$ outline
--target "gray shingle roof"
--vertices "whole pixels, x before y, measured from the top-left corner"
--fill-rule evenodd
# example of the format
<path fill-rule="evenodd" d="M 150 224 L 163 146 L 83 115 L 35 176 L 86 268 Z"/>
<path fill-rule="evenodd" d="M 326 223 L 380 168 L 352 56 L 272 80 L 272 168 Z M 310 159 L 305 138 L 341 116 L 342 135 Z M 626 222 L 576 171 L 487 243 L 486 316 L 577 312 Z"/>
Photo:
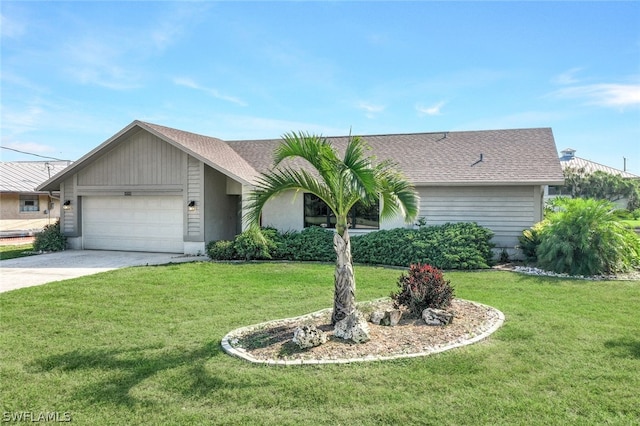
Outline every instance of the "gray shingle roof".
<path fill-rule="evenodd" d="M 549 128 L 449 132 L 361 136 L 372 147 L 372 154 L 381 159 L 390 159 L 396 162 L 408 179 L 416 185 L 494 185 L 543 184 L 558 185 L 563 183 L 563 176 L 552 132 Z M 268 171 L 272 166 L 273 152 L 281 139 L 261 140 L 226 141 L 219 139 L 141 121 L 135 121 L 120 132 L 84 156 L 62 174 L 41 185 L 42 190 L 55 188 L 69 174 L 83 167 L 96 155 L 122 136 L 137 127 L 145 129 L 227 175 L 245 184 L 253 183 L 258 173 Z M 349 138 L 345 136 L 327 138 L 339 151 L 343 151 Z"/>
<path fill-rule="evenodd" d="M 0 163 L 0 192 L 31 193 L 36 193 L 36 187 L 46 181 L 52 176 L 66 168 L 71 163 L 66 161 L 26 161 L 22 162 L 4 162 Z"/>
<path fill-rule="evenodd" d="M 552 132 L 550 128 L 474 131 L 361 136 L 371 146 L 373 155 L 381 159 L 392 159 L 404 173 L 408 179 L 417 185 L 446 185 L 507 184 L 559 184 L 563 182 L 563 177 Z M 259 141 L 233 141 L 227 142 L 260 173 L 268 170 L 272 165 L 272 153 L 280 140 L 261 140 Z M 327 138 L 341 151 L 347 143 L 347 137 L 331 137 Z"/>
<path fill-rule="evenodd" d="M 254 168 L 225 142 L 219 139 L 145 122 L 137 122 L 142 127 L 155 133 L 159 136 L 168 141 L 172 141 L 187 152 L 215 169 L 240 181 L 245 184 L 252 183 L 257 174 Z"/>

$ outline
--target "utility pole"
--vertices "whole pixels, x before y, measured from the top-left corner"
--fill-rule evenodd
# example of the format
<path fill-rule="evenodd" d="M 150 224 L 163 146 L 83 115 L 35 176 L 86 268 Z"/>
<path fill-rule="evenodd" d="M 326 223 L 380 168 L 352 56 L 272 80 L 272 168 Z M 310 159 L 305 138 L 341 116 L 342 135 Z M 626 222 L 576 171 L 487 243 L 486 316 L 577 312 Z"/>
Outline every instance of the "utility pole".
<path fill-rule="evenodd" d="M 49 192 L 48 195 L 48 203 L 47 207 L 48 219 L 48 224 L 51 225 L 51 210 L 53 205 L 53 201 L 51 196 L 51 192 Z M 51 170 L 52 166 L 49 162 L 45 162 L 45 167 L 47 170 L 49 180 L 51 177 Z"/>

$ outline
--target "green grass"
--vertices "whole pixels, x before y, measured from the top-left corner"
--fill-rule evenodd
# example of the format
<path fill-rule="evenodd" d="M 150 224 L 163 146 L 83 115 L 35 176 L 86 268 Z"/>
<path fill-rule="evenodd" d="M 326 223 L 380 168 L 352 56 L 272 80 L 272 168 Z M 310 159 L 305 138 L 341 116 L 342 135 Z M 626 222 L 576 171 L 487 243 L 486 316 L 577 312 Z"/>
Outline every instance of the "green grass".
<path fill-rule="evenodd" d="M 294 316 L 331 306 L 333 269 L 331 265 L 284 263 L 244 264 L 200 263 L 126 269 L 0 294 L 0 402 L 3 412 L 70 412 L 74 424 L 117 425 L 129 424 L 186 425 L 215 424 L 330 425 L 449 424 L 541 424 L 637 424 L 640 414 L 640 282 L 591 282 L 527 276 L 495 271 L 446 273 L 460 297 L 488 304 L 505 312 L 506 324 L 484 342 L 429 357 L 357 364 L 291 367 L 256 366 L 222 353 L 219 342 L 225 333 L 238 327 L 277 318 Z M 394 289 L 399 270 L 357 266 L 359 301 L 386 296 Z"/>
<path fill-rule="evenodd" d="M 10 259 L 22 257 L 29 256 L 33 255 L 33 243 L 28 244 L 14 245 L 0 246 L 0 260 Z"/>

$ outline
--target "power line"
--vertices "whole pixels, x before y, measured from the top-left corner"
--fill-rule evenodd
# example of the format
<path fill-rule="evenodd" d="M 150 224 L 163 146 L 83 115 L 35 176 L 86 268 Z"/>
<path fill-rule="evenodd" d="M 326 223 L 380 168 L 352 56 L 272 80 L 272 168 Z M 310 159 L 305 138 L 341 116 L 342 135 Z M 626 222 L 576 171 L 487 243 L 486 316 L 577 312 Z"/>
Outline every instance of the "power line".
<path fill-rule="evenodd" d="M 71 160 L 60 159 L 54 157 L 44 156 L 37 154 L 27 152 L 12 148 L 1 146 L 0 147 L 0 148 L 9 150 L 24 154 L 35 156 L 42 158 L 55 160 L 58 161 L 62 161 L 71 162 Z"/>

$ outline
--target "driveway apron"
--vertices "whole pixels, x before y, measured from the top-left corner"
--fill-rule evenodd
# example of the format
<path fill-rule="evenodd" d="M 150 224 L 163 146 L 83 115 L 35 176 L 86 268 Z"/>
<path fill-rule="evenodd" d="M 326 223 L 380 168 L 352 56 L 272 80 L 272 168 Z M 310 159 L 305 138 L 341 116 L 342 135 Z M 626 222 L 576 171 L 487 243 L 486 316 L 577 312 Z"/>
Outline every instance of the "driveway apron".
<path fill-rule="evenodd" d="M 35 286 L 57 281 L 79 277 L 116 269 L 134 266 L 157 265 L 207 260 L 207 256 L 191 256 L 182 254 L 85 250 L 68 250 L 60 252 L 50 253 L 0 261 L 0 293 L 21 288 Z"/>

